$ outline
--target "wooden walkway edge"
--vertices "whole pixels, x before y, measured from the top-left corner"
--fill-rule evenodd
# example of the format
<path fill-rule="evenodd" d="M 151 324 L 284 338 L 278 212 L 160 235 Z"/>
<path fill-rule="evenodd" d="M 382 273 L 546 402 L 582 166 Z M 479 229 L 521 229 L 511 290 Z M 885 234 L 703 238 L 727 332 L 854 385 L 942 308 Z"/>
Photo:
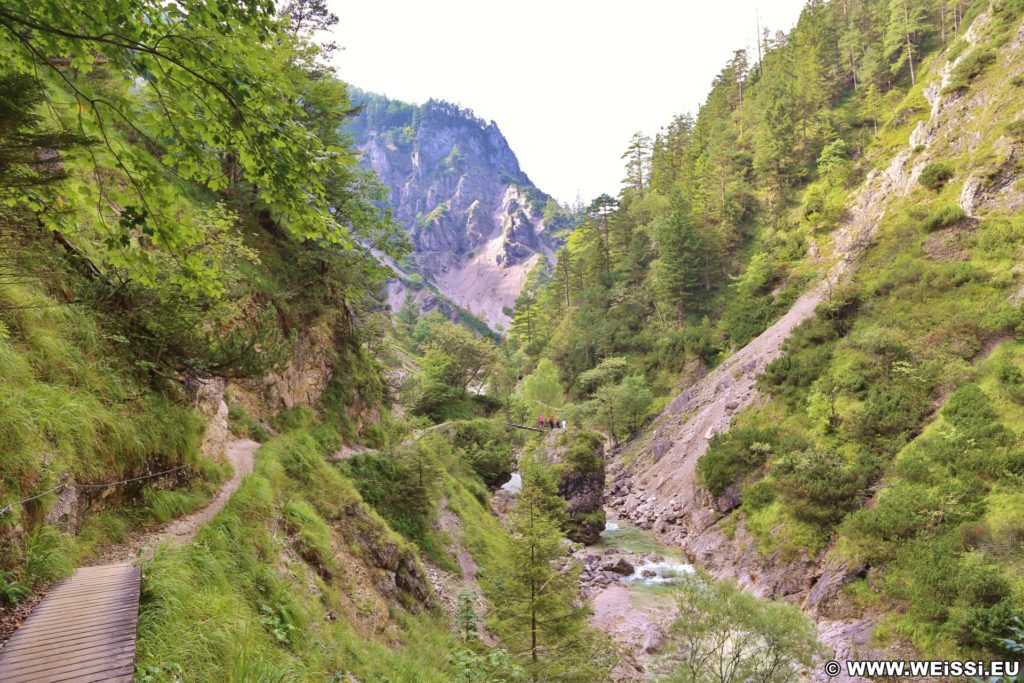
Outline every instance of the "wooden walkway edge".
<path fill-rule="evenodd" d="M 73 576 L 55 586 L 31 613 L 23 625 L 0 649 L 0 680 L 4 683 L 40 683 L 109 681 L 128 682 L 133 681 L 141 574 L 137 567 L 126 563 L 78 568 Z"/>

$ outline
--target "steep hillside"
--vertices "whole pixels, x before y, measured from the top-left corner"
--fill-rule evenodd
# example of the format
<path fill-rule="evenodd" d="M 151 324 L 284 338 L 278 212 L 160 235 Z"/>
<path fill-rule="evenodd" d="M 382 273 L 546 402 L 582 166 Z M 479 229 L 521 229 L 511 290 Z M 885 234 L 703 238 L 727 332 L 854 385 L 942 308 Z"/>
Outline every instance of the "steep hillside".
<path fill-rule="evenodd" d="M 471 112 L 444 101 L 431 100 L 419 107 L 370 93 L 357 92 L 355 99 L 365 107 L 354 120 L 351 129 L 362 155 L 361 164 L 373 170 L 388 187 L 395 218 L 410 234 L 413 246 L 411 267 L 442 294 L 491 325 L 507 327 L 511 311 L 529 272 L 539 261 L 548 260 L 572 223 L 561 207 L 532 184 L 495 123 L 481 120 Z M 390 282 L 388 296 L 393 310 L 399 310 L 407 293 L 416 293 L 403 278 Z M 418 297 L 423 308 L 430 304 L 428 295 Z"/>
<path fill-rule="evenodd" d="M 723 68 L 697 117 L 679 116 L 652 140 L 637 135 L 626 152 L 628 181 L 609 212 L 586 219 L 561 251 L 550 282 L 539 284 L 517 310 L 511 333 L 524 394 L 536 411 L 555 410 L 620 442 L 609 475 L 606 505 L 618 514 L 686 552 L 696 565 L 761 595 L 801 605 L 841 661 L 858 652 L 880 658 L 991 658 L 1007 655 L 1003 642 L 1024 607 L 1021 546 L 1014 516 L 1022 490 L 1020 397 L 1022 144 L 1020 98 L 1024 80 L 1022 6 L 1018 1 L 961 3 L 948 13 L 944 4 L 861 2 L 809 3 L 794 30 L 765 43 L 756 65 L 741 51 Z"/>
<path fill-rule="evenodd" d="M 1019 550 L 1004 517 L 1021 496 L 1018 434 L 1024 417 L 1015 394 L 1020 366 L 1019 272 L 1013 264 L 1020 249 L 1021 166 L 1020 87 L 1006 84 L 1024 78 L 1024 28 L 1011 16 L 983 14 L 954 47 L 922 65 L 918 83 L 900 106 L 904 119 L 891 123 L 885 139 L 905 143 L 868 152 L 876 166 L 848 203 L 846 217 L 817 255 L 823 277 L 776 323 L 682 393 L 618 455 L 625 467 L 614 485 L 612 507 L 676 543 L 718 576 L 732 576 L 759 595 L 785 597 L 817 615 L 824 639 L 845 655 L 857 650 L 882 656 L 905 640 L 929 656 L 951 656 L 994 645 L 1024 600 L 1018 577 Z M 942 576 L 935 573 L 936 553 L 944 554 Z M 937 168 L 948 178 L 936 184 L 929 178 Z"/>

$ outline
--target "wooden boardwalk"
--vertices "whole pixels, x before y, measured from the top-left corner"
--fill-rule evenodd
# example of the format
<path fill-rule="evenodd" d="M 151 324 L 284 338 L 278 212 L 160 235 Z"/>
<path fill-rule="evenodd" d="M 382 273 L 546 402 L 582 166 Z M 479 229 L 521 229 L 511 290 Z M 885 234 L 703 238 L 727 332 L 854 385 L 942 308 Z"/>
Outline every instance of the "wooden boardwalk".
<path fill-rule="evenodd" d="M 23 625 L 0 650 L 0 682 L 11 683 L 72 681 L 78 683 L 105 681 L 129 682 L 133 680 L 141 576 L 138 568 L 126 563 L 79 568 L 72 577 L 55 586 L 32 612 Z"/>

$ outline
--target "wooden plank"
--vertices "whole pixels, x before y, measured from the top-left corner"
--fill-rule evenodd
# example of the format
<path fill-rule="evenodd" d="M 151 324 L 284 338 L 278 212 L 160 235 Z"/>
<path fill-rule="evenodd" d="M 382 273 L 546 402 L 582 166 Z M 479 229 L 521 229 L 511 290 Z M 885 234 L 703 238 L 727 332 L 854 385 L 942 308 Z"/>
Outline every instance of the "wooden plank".
<path fill-rule="evenodd" d="M 15 653 L 5 654 L 5 665 L 14 670 L 16 666 L 33 660 L 58 656 L 62 652 L 85 652 L 108 644 L 120 644 L 129 639 L 134 642 L 134 634 L 125 630 L 120 632 L 95 634 L 91 634 L 72 640 L 59 640 L 44 644 L 40 644 L 39 648 L 20 651 Z"/>
<path fill-rule="evenodd" d="M 97 682 L 110 683 L 133 683 L 134 679 L 134 662 L 122 667 L 89 674 L 78 673 L 73 679 L 64 678 L 56 679 L 50 679 L 49 683 L 60 683 L 66 681 L 72 681 L 75 683 L 93 683 Z"/>
<path fill-rule="evenodd" d="M 101 681 L 105 683 L 132 683 L 134 679 L 134 660 L 127 664 L 116 664 L 108 668 L 90 672 L 82 671 L 78 672 L 71 677 L 51 677 L 47 679 L 47 683 L 62 683 L 72 681 L 76 683 L 92 683 Z"/>
<path fill-rule="evenodd" d="M 51 672 L 71 672 L 103 663 L 108 663 L 124 656 L 134 653 L 135 646 L 134 639 L 126 643 L 122 641 L 118 643 L 104 643 L 85 651 L 75 652 L 63 652 L 53 653 L 53 657 L 34 659 L 12 665 L 10 669 L 5 670 L 11 675 L 26 675 L 30 674 L 38 676 L 50 675 Z"/>
<path fill-rule="evenodd" d="M 130 592 L 119 591 L 117 592 L 93 596 L 87 595 L 77 600 L 46 605 L 39 613 L 38 621 L 49 621 L 62 616 L 67 616 L 69 610 L 83 611 L 95 608 L 117 608 L 126 603 L 138 603 L 137 595 Z"/>
<path fill-rule="evenodd" d="M 108 623 L 114 620 L 128 615 L 137 614 L 137 606 L 130 605 L 114 610 L 107 610 L 102 613 L 92 614 L 88 613 L 71 617 L 58 621 L 41 621 L 39 628 L 32 631 L 26 631 L 31 624 L 27 621 L 15 635 L 25 632 L 22 637 L 27 638 L 32 637 L 32 633 L 46 633 L 50 631 L 87 626 L 94 623 Z M 4 650 L 0 650 L 1 657 Z"/>
<path fill-rule="evenodd" d="M 70 671 L 52 671 L 38 676 L 33 674 L 10 679 L 4 679 L 4 683 L 54 683 L 63 682 L 84 683 L 84 681 L 133 681 L 134 661 L 112 661 L 104 663 L 96 663 Z"/>
<path fill-rule="evenodd" d="M 131 681 L 133 675 L 141 573 L 129 563 L 79 569 L 73 576 L 54 587 L 0 651 L 0 681 L 7 683 L 58 681 Z"/>
<path fill-rule="evenodd" d="M 126 628 L 127 622 L 119 624 L 101 627 L 95 630 L 85 630 L 65 635 L 58 633 L 34 639 L 32 643 L 25 643 L 17 647 L 3 649 L 5 661 L 22 653 L 47 646 L 55 642 L 77 642 L 89 639 L 102 637 L 106 638 L 115 637 L 121 632 L 130 631 Z"/>

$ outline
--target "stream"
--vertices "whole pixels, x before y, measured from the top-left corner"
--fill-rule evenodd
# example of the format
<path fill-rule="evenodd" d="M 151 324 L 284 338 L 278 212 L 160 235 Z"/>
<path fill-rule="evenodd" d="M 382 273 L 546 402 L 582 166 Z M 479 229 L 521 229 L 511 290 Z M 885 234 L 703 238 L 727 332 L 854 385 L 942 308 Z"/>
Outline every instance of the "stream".
<path fill-rule="evenodd" d="M 598 542 L 574 553 L 582 563 L 581 592 L 591 599 L 593 607 L 592 626 L 610 635 L 629 655 L 614 673 L 613 680 L 637 680 L 665 672 L 670 663 L 660 651 L 666 634 L 671 627 L 675 614 L 674 585 L 695 571 L 679 550 L 660 544 L 651 534 L 609 514 L 609 518 Z"/>

